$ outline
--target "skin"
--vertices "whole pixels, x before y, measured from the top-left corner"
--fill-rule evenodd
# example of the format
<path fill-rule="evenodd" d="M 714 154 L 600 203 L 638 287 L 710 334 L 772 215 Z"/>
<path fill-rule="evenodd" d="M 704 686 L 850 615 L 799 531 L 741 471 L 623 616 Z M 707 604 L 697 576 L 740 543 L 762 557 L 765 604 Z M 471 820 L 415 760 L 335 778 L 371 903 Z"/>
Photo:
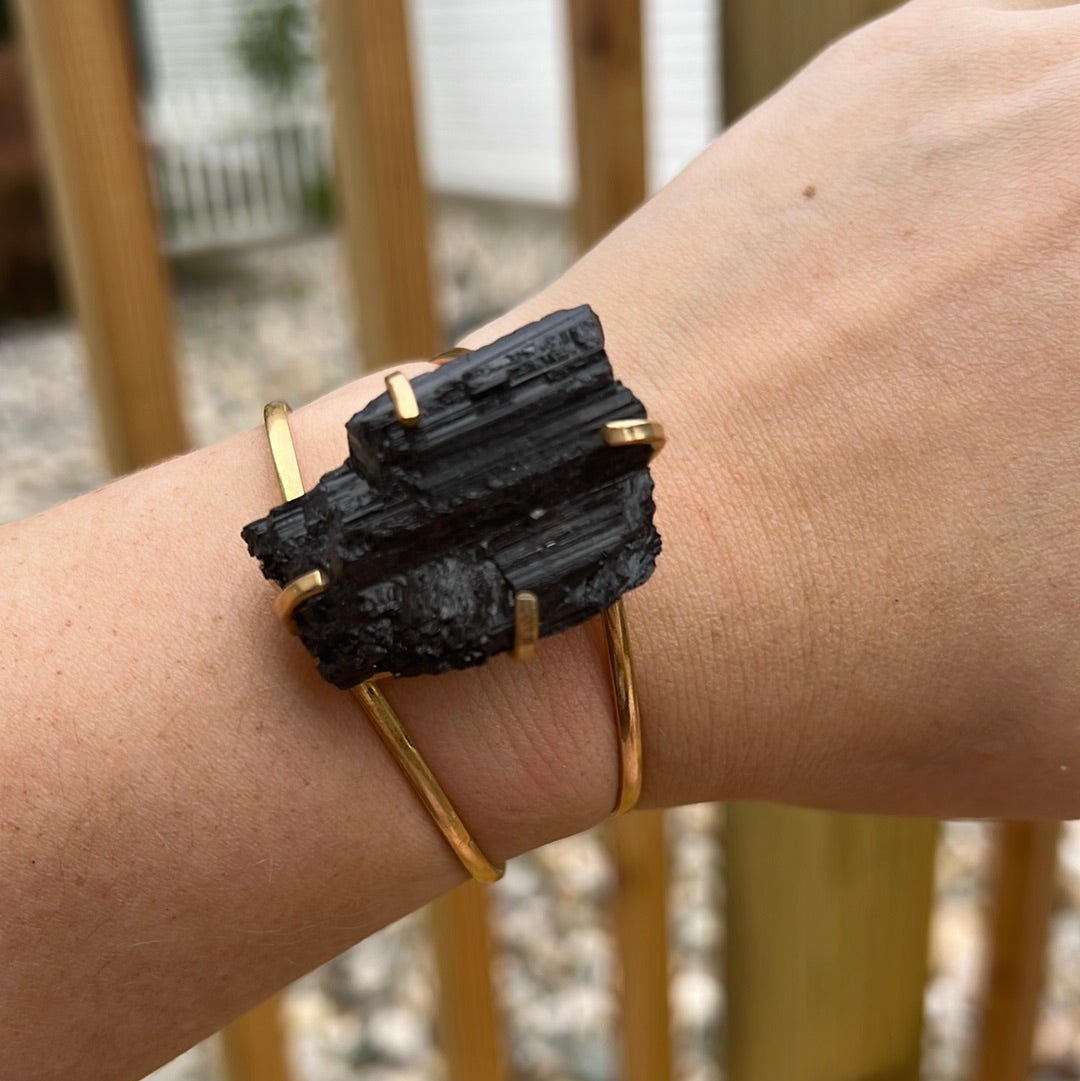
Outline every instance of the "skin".
<path fill-rule="evenodd" d="M 615 370 L 668 428 L 669 444 L 653 465 L 664 551 L 653 580 L 627 599 L 645 720 L 646 805 L 747 798 L 919 815 L 1080 816 L 1080 324 L 1080 6 L 919 0 L 836 45 L 710 147 L 689 169 L 549 288 L 463 343 L 472 346 L 556 308 L 589 301 L 603 319 Z M 460 868 L 349 698 L 320 682 L 304 652 L 271 616 L 272 593 L 239 542 L 238 529 L 278 500 L 261 431 L 251 431 L 0 531 L 6 566 L 0 778 L 0 1076 L 135 1079 L 312 966 L 462 880 Z M 390 691 L 407 725 L 485 851 L 498 860 L 602 821 L 614 800 L 616 755 L 607 679 L 596 627 L 547 639 L 530 666 L 499 657 L 481 669 L 396 683 Z M 383 385 L 373 376 L 297 412 L 293 431 L 309 482 L 344 456 L 343 422 Z"/>

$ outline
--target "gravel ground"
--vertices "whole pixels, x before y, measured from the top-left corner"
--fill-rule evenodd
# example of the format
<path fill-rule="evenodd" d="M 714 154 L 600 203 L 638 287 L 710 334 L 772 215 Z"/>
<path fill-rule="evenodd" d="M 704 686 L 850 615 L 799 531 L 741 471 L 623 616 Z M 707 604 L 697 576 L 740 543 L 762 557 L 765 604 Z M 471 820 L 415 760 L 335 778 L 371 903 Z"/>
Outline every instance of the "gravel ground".
<path fill-rule="evenodd" d="M 276 247 L 184 262 L 175 268 L 185 408 L 194 441 L 206 443 L 259 422 L 262 402 L 280 396 L 299 404 L 348 379 L 357 370 L 342 301 L 335 245 L 327 236 Z M 597 834 L 585 834 L 516 860 L 492 893 L 497 989 L 506 1013 L 506 1045 L 519 1081 L 611 1081 L 618 1076 L 616 991 L 617 975 L 608 915 L 614 873 Z M 434 969 L 421 913 L 384 930 L 292 987 L 285 999 L 295 1077 L 308 1081 L 417 1081 L 445 1076 L 435 1039 Z M 106 481 L 76 331 L 67 320 L 0 326 L 0 522 L 27 515 Z M 722 1076 L 715 1052 L 722 1039 L 724 1003 L 718 965 L 723 945 L 721 812 L 702 805 L 670 813 L 671 1000 L 680 1081 L 712 1081 Z M 441 304 L 451 340 L 555 275 L 569 257 L 568 231 L 563 217 L 548 211 L 449 201 L 438 208 L 435 241 Z M 943 830 L 926 1002 L 925 1078 L 952 1081 L 963 1076 L 976 1024 L 989 828 L 975 823 L 952 823 Z M 1063 843 L 1060 902 L 1053 926 L 1050 968 L 1037 1042 L 1038 1079 L 1080 1078 L 1080 837 L 1069 827 Z M 211 1081 L 220 1075 L 212 1040 L 154 1074 L 155 1081 Z"/>

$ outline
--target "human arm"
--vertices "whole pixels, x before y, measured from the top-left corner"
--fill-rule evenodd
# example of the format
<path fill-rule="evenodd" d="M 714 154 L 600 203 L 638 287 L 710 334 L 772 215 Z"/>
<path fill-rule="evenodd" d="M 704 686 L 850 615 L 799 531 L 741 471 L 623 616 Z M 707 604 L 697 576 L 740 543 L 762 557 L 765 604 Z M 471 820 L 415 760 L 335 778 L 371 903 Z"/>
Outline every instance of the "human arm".
<path fill-rule="evenodd" d="M 714 145 L 693 167 L 557 282 L 467 344 L 561 307 L 587 300 L 603 318 L 614 369 L 667 427 L 671 441 L 654 464 L 663 551 L 654 580 L 627 599 L 645 717 L 647 804 L 765 797 L 832 807 L 934 814 L 1077 814 L 1079 675 L 1080 326 L 1074 310 L 1080 263 L 1078 8 L 1002 12 L 964 3 L 922 2 L 838 46 Z M 135 1077 L 299 973 L 459 881 L 461 871 L 348 697 L 322 685 L 270 612 L 271 593 L 238 541 L 238 529 L 277 500 L 262 433 L 252 431 L 2 531 L 8 573 L 0 813 L 2 1076 Z M 603 656 L 589 630 L 546 639 L 531 666 L 500 657 L 482 669 L 396 684 L 390 691 L 408 727 L 487 852 L 499 859 L 601 820 L 614 797 L 616 756 Z M 382 381 L 357 383 L 297 413 L 295 438 L 309 480 L 344 457 L 342 423 Z"/>

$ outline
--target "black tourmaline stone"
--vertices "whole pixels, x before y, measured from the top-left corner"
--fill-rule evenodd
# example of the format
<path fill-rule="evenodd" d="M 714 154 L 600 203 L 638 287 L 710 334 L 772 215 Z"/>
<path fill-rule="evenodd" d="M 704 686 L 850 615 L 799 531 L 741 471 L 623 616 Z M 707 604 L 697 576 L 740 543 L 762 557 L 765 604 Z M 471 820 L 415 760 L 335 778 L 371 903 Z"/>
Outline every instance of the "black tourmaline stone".
<path fill-rule="evenodd" d="M 513 646 L 514 596 L 523 589 L 538 594 L 541 635 L 566 629 L 600 612 L 651 576 L 661 543 L 654 526 L 648 446 L 608 447 L 600 432 L 606 421 L 646 416 L 642 404 L 612 376 L 598 319 L 588 306 L 558 312 L 411 381 L 421 414 L 414 428 L 398 424 L 388 395 L 383 393 L 347 423 L 350 457 L 309 492 L 245 527 L 243 537 L 267 578 L 282 585 L 312 569 L 322 569 L 331 580 L 327 591 L 302 603 L 294 613 L 298 632 L 327 680 L 344 689 L 381 672 L 407 676 L 475 665 Z"/>

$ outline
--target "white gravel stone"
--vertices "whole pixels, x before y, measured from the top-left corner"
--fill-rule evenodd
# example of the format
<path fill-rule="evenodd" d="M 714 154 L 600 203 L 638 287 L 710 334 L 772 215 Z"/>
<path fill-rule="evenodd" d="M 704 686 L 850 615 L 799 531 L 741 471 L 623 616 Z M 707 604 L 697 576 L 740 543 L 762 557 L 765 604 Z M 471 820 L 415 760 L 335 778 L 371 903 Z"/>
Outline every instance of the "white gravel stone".
<path fill-rule="evenodd" d="M 394 1063 L 407 1064 L 430 1050 L 431 1042 L 430 1023 L 415 1010 L 396 1005 L 377 1008 L 372 1014 L 367 1025 L 367 1040 L 374 1052 L 384 1059 Z"/>
<path fill-rule="evenodd" d="M 714 971 L 691 968 L 686 968 L 676 974 L 672 982 L 671 997 L 673 1016 L 676 1024 L 692 1028 L 704 1028 L 715 1025 L 718 1021 L 723 1004 L 723 991 Z"/>

